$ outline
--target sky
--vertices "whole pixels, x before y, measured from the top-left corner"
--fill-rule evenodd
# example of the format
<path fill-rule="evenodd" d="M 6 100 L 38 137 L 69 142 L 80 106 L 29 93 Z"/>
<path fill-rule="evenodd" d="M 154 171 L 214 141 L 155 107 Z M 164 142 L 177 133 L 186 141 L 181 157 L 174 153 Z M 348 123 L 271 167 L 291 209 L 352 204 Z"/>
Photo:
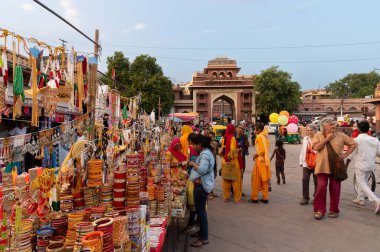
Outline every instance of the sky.
<path fill-rule="evenodd" d="M 276 66 L 292 74 L 292 79 L 300 84 L 302 89 L 321 88 L 351 73 L 362 73 L 380 69 L 380 34 L 378 29 L 380 22 L 380 1 L 376 0 L 359 1 L 354 0 L 183 0 L 39 0 L 67 19 L 93 39 L 95 29 L 99 29 L 102 48 L 99 68 L 102 72 L 107 70 L 106 59 L 116 51 L 122 51 L 131 63 L 137 55 L 146 54 L 155 57 L 166 75 L 175 83 L 189 82 L 194 72 L 203 70 L 207 65 L 208 60 L 223 56 L 236 60 L 244 75 L 257 74 L 269 67 Z M 31 0 L 1 0 L 0 26 L 28 38 L 33 37 L 54 46 L 60 45 L 59 38 L 68 41 L 67 46 L 81 52 L 91 53 L 94 49 L 93 44 L 62 21 Z"/>

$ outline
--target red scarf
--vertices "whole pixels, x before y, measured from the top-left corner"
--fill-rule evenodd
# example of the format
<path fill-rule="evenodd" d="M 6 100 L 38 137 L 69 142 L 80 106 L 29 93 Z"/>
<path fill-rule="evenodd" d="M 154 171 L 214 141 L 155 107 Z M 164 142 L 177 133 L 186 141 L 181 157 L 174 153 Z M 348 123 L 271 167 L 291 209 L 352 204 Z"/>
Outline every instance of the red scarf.
<path fill-rule="evenodd" d="M 185 155 L 182 152 L 175 149 L 175 145 L 179 144 L 180 146 L 181 144 L 181 142 L 179 138 L 174 138 L 168 150 L 169 150 L 174 157 L 180 162 L 186 161 L 187 159 Z M 181 145 L 181 149 L 182 151 L 182 147 Z"/>
<path fill-rule="evenodd" d="M 228 155 L 231 149 L 231 141 L 232 137 L 234 137 L 235 128 L 233 124 L 228 124 L 227 127 L 225 135 L 222 137 L 224 137 L 225 151 L 224 159 L 227 163 L 229 160 Z"/>

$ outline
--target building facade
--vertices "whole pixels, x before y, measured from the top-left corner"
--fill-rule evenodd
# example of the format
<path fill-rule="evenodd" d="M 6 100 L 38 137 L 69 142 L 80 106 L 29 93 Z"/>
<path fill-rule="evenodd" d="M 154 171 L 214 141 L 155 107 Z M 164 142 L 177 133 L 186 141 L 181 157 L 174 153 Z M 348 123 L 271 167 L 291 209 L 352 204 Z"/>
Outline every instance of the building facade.
<path fill-rule="evenodd" d="M 369 103 L 372 99 L 362 98 L 356 98 L 338 99 L 328 98 L 332 96 L 324 90 L 305 90 L 302 95 L 302 103 L 299 103 L 298 110 L 295 114 L 300 116 L 306 119 L 311 119 L 317 116 L 340 116 L 341 112 L 344 115 L 348 114 L 352 118 L 359 118 L 364 116 L 373 116 L 375 113 L 375 105 Z"/>
<path fill-rule="evenodd" d="M 201 72 L 197 72 L 193 74 L 191 82 L 174 86 L 173 90 L 175 95 L 174 108 L 174 112 L 195 112 L 199 113 L 199 119 L 206 122 L 213 121 L 217 121 L 222 118 L 229 117 L 236 121 L 245 120 L 251 121 L 255 114 L 255 100 L 253 91 L 254 81 L 254 75 L 238 75 L 240 69 L 237 65 L 236 61 L 225 57 L 219 57 L 209 61 L 207 67 Z"/>

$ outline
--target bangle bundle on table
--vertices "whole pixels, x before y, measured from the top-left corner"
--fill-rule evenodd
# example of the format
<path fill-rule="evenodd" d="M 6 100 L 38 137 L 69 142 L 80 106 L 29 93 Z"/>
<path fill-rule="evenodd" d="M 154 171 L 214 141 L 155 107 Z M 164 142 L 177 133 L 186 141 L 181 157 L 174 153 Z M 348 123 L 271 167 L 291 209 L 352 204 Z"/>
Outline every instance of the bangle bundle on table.
<path fill-rule="evenodd" d="M 93 223 L 95 226 L 95 230 L 103 232 L 103 251 L 106 252 L 111 252 L 114 250 L 113 235 L 113 218 L 102 218 L 93 222 Z"/>
<path fill-rule="evenodd" d="M 119 166 L 117 170 L 114 171 L 114 185 L 113 190 L 114 192 L 113 197 L 114 195 L 113 207 L 117 209 L 123 208 L 125 207 L 126 195 L 126 168 L 125 164 Z"/>
<path fill-rule="evenodd" d="M 80 222 L 75 224 L 76 236 L 76 240 L 74 246 L 74 251 L 78 251 L 81 247 L 82 249 L 82 238 L 89 233 L 93 232 L 94 230 L 94 225 L 90 222 Z"/>
<path fill-rule="evenodd" d="M 54 233 L 54 231 L 50 226 L 46 226 L 42 228 L 41 228 L 36 231 L 37 237 L 37 251 L 45 251 L 47 246 L 49 245 L 49 242 L 52 237 Z"/>

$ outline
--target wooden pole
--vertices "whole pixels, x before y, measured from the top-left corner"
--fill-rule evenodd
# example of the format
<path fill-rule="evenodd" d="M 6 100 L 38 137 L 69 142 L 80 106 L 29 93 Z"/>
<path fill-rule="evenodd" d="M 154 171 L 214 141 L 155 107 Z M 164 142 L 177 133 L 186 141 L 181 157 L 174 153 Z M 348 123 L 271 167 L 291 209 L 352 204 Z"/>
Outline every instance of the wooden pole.
<path fill-rule="evenodd" d="M 160 123 L 161 115 L 160 117 L 161 113 L 161 104 L 160 95 L 159 97 L 158 112 L 158 123 Z"/>
<path fill-rule="evenodd" d="M 91 64 L 89 65 L 90 69 L 90 76 L 93 78 L 90 78 L 90 86 L 89 90 L 90 96 L 90 108 L 91 116 L 90 120 L 92 129 L 90 134 L 89 136 L 90 140 L 94 140 L 95 138 L 95 114 L 96 116 L 95 109 L 95 105 L 97 90 L 97 85 L 98 81 L 97 80 L 97 76 L 98 64 Z M 94 55 L 95 57 L 98 61 L 99 53 L 99 31 L 97 28 L 95 31 L 95 36 Z"/>

